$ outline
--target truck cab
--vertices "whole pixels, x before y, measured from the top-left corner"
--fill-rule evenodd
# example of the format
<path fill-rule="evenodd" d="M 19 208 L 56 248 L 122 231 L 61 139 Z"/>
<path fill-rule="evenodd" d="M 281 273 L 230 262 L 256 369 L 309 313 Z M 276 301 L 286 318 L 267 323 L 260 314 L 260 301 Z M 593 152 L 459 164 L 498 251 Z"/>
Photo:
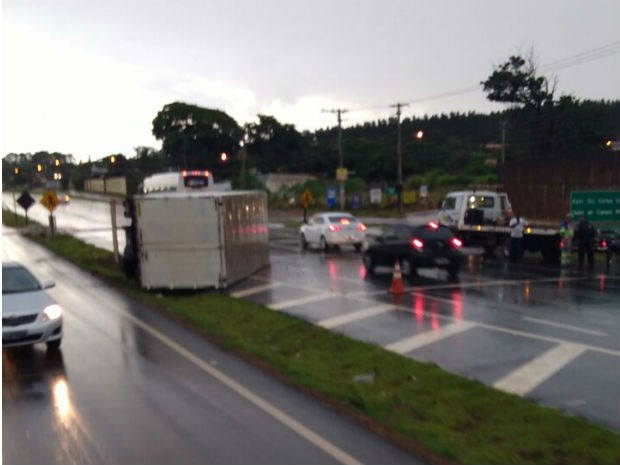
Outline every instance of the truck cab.
<path fill-rule="evenodd" d="M 467 224 L 488 225 L 506 225 L 508 219 L 512 213 L 512 209 L 506 193 L 500 193 L 491 191 L 475 190 L 469 191 L 457 191 L 448 193 L 442 202 L 438 216 L 440 223 L 450 227 L 457 228 Z"/>

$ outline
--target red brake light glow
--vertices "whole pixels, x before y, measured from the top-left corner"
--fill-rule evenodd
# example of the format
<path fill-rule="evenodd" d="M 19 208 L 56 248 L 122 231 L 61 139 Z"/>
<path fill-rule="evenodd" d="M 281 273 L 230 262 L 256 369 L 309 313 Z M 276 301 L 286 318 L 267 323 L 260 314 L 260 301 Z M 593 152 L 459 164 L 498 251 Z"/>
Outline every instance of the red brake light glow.
<path fill-rule="evenodd" d="M 607 243 L 606 240 L 603 240 L 601 245 L 603 246 L 601 247 L 607 247 Z"/>
<path fill-rule="evenodd" d="M 419 239 L 418 238 L 414 238 L 413 240 L 412 238 L 411 245 L 417 250 L 422 250 L 424 246 L 423 242 Z"/>
<path fill-rule="evenodd" d="M 367 229 L 365 225 L 361 223 L 359 223 L 356 227 L 356 229 L 363 232 Z"/>
<path fill-rule="evenodd" d="M 455 237 L 450 240 L 450 241 L 453 247 L 459 248 L 462 247 L 463 243 L 461 240 Z"/>
<path fill-rule="evenodd" d="M 328 231 L 331 232 L 336 232 L 340 231 L 340 226 L 331 224 L 328 227 Z"/>
<path fill-rule="evenodd" d="M 437 229 L 439 228 L 439 224 L 435 222 L 429 222 L 429 224 L 428 224 L 431 229 Z"/>
<path fill-rule="evenodd" d="M 349 225 L 350 223 L 349 219 L 345 218 L 343 218 L 340 220 L 341 224 L 345 225 Z"/>
<path fill-rule="evenodd" d="M 187 170 L 183 170 L 182 172 L 182 176 L 185 177 L 186 177 L 188 173 L 187 174 Z"/>

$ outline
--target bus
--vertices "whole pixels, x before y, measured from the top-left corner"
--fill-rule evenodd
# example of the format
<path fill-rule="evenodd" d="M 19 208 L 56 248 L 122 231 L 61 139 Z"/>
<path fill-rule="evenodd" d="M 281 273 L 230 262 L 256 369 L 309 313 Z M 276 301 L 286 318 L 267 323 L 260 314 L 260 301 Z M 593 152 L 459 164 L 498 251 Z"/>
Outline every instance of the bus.
<path fill-rule="evenodd" d="M 145 194 L 169 192 L 187 192 L 213 190 L 215 186 L 213 176 L 208 170 L 184 170 L 180 172 L 170 172 L 154 174 L 145 178 L 139 188 L 139 193 Z"/>

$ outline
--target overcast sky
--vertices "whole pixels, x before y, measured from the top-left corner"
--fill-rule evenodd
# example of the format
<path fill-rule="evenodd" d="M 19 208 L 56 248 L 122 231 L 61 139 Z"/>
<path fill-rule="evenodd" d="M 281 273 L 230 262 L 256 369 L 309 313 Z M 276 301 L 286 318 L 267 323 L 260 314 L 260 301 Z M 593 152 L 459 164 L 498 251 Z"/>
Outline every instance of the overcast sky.
<path fill-rule="evenodd" d="M 398 0 L 366 1 L 336 0 L 2 0 L 2 156 L 10 152 L 59 151 L 83 160 L 100 158 L 114 152 L 134 156 L 134 146 L 162 147 L 151 135 L 151 122 L 163 105 L 177 100 L 225 111 L 241 125 L 256 120 L 257 113 L 275 116 L 280 122 L 294 124 L 298 130 L 335 126 L 336 116 L 320 109 L 343 108 L 352 110 L 344 116 L 344 126 L 393 115 L 395 102 L 412 102 L 403 111 L 403 117 L 470 111 L 488 112 L 502 109 L 501 105 L 488 102 L 480 87 L 473 89 L 512 54 L 527 54 L 532 48 L 545 76 L 558 78 L 558 91 L 584 99 L 620 99 L 620 0 L 513 0 Z M 447 98 L 429 97 L 469 89 Z"/>

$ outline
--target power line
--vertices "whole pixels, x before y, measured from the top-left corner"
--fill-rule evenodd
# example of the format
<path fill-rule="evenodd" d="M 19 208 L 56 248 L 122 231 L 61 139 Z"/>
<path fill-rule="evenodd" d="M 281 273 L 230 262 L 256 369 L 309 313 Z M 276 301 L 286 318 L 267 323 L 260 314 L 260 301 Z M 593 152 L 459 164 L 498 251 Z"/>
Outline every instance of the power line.
<path fill-rule="evenodd" d="M 557 60 L 541 66 L 540 69 L 550 71 L 572 67 L 598 60 L 620 53 L 620 41 L 616 41 Z M 430 95 L 429 96 L 406 100 L 405 104 L 412 104 L 462 95 L 475 92 L 481 90 L 479 85 L 475 85 Z M 382 109 L 393 107 L 393 105 L 387 104 L 378 104 L 370 106 L 354 108 L 348 111 L 355 112 Z"/>

